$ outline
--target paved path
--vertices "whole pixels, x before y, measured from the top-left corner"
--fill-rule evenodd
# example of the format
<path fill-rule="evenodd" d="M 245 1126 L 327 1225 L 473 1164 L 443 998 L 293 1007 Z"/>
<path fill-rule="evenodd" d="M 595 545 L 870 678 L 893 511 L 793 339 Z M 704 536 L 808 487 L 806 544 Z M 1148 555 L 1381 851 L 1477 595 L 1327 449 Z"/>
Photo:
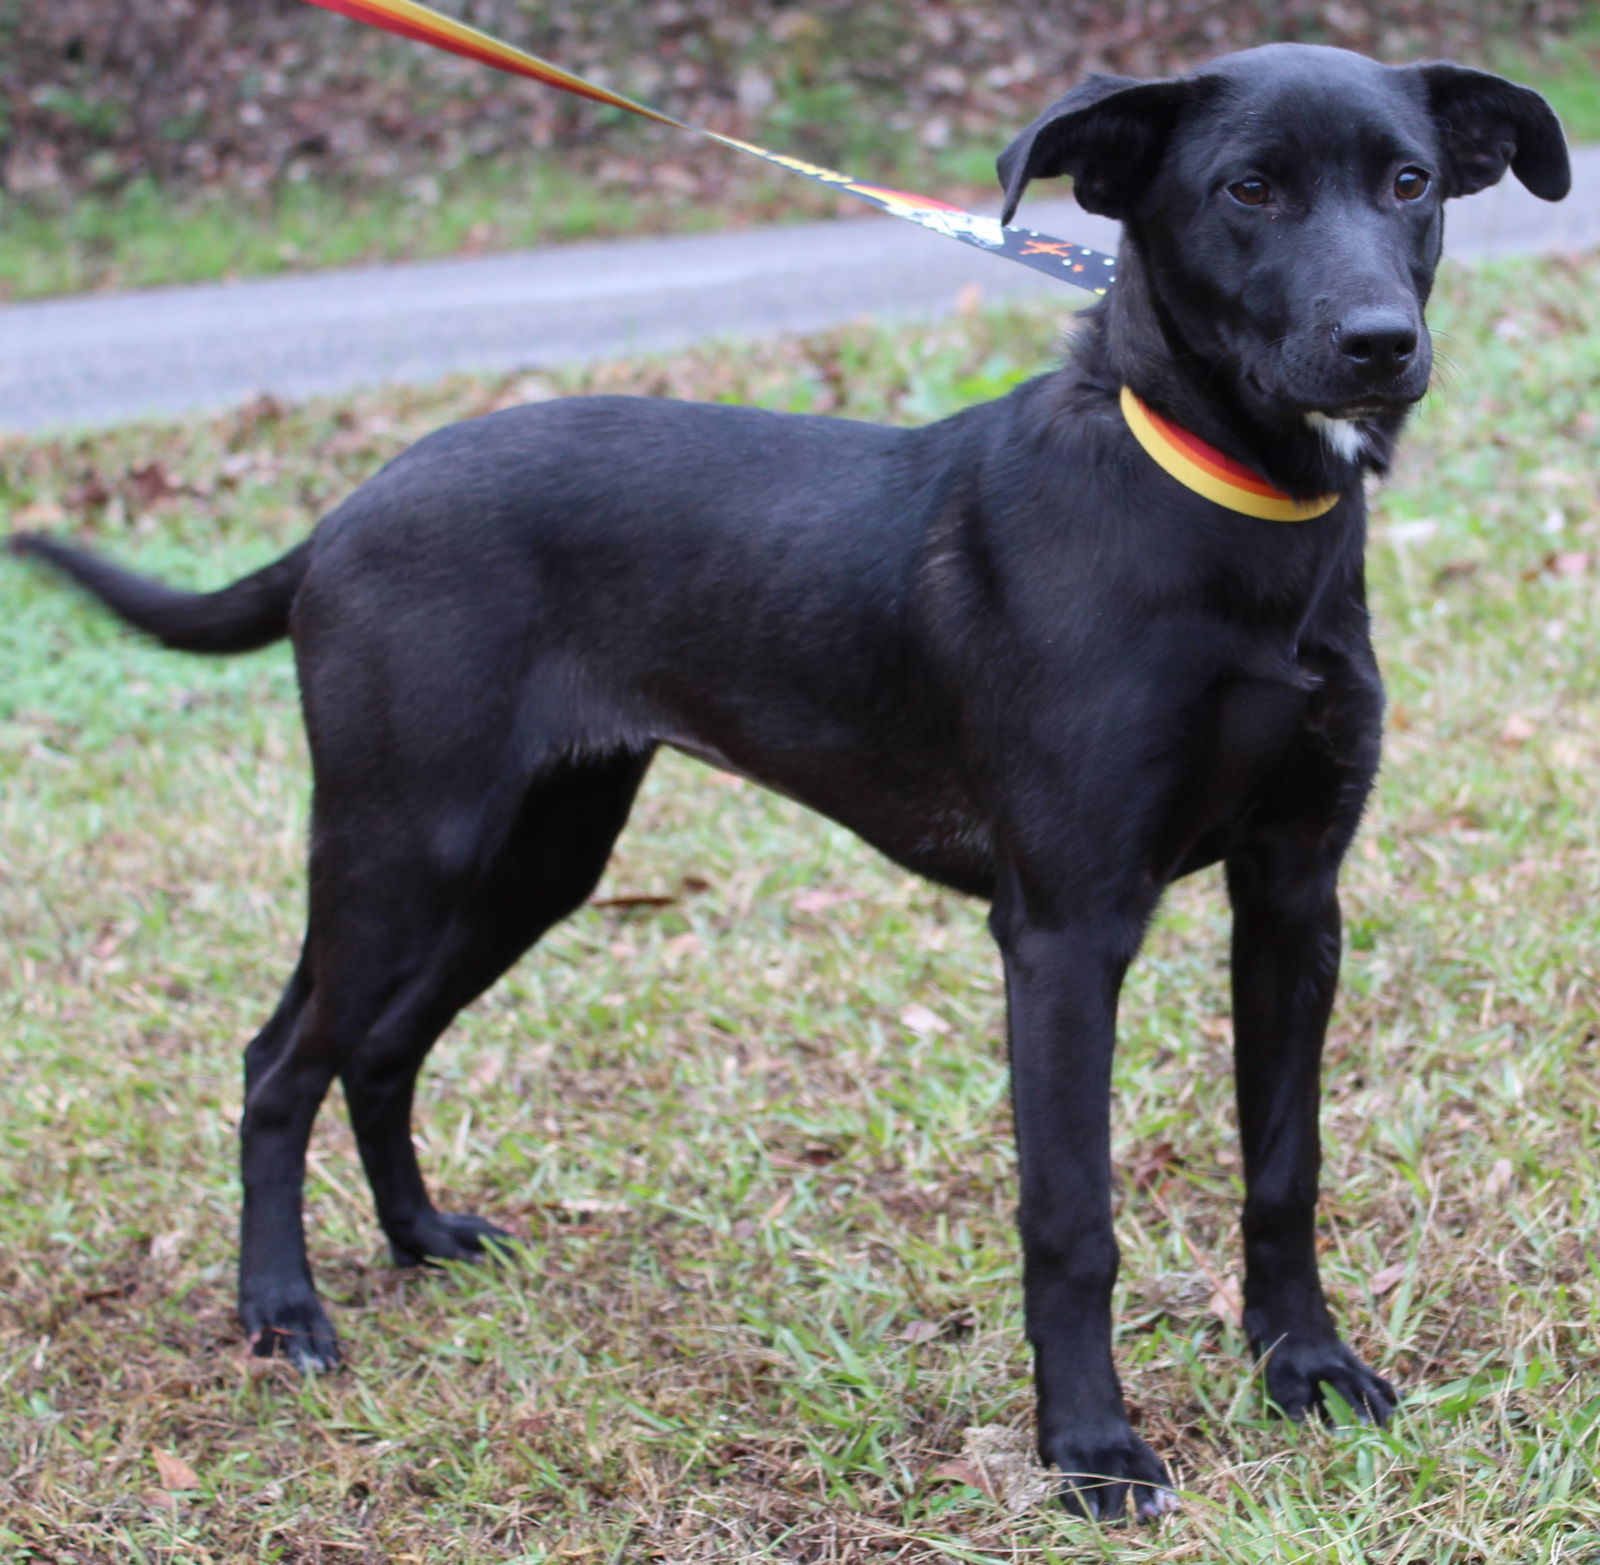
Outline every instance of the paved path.
<path fill-rule="evenodd" d="M 968 283 L 992 299 L 1056 289 L 1065 308 L 1087 298 L 1042 276 L 895 220 L 876 218 L 710 235 L 571 246 L 495 257 L 322 273 L 245 283 L 197 286 L 0 307 L 0 431 L 96 425 L 224 407 L 265 391 L 292 398 L 392 381 L 427 381 L 458 370 L 496 371 L 630 355 L 715 337 L 750 337 L 819 328 L 864 316 L 926 318 L 945 312 Z M 1600 146 L 1577 152 L 1573 195 L 1556 206 L 1537 201 L 1512 180 L 1451 207 L 1446 252 L 1458 258 L 1600 246 Z M 1062 199 L 1026 204 L 1022 219 L 1043 230 L 1102 249 L 1115 248 L 1115 227 Z"/>

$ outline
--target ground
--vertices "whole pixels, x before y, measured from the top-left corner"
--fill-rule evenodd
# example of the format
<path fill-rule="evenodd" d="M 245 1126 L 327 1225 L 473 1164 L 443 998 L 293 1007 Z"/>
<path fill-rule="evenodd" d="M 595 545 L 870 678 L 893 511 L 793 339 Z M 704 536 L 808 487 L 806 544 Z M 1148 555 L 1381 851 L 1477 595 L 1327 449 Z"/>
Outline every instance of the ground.
<path fill-rule="evenodd" d="M 425 1165 L 449 1202 L 496 1216 L 524 1239 L 508 1265 L 416 1275 L 388 1267 L 339 1103 L 318 1124 L 309 1199 L 313 1258 L 350 1352 L 347 1371 L 307 1382 L 245 1356 L 231 1313 L 239 1047 L 272 1005 L 300 932 L 307 770 L 285 655 L 207 663 L 144 647 L 21 563 L 0 563 L 0 1079 L 0 1448 L 0 1555 L 27 1561 L 1057 1561 L 1544 1565 L 1600 1558 L 1600 1259 L 1600 663 L 1599 258 L 1447 272 L 1434 313 L 1444 367 L 1394 480 L 1376 499 L 1371 555 L 1377 637 L 1391 690 L 1385 771 L 1345 876 L 1348 952 L 1327 1067 L 1324 1262 L 1339 1319 L 1406 1399 L 1392 1428 L 1295 1429 L 1270 1415 L 1235 1321 L 1239 1174 L 1230 1103 L 1224 900 L 1211 873 L 1179 888 L 1153 931 L 1124 1001 L 1115 1126 L 1122 1267 L 1116 1349 L 1140 1431 L 1174 1462 L 1185 1510 L 1160 1528 L 1095 1531 L 1045 1508 L 1009 1510 L 996 1446 L 1027 1439 L 1032 1407 L 1021 1320 L 998 973 L 979 907 L 915 881 L 792 805 L 676 758 L 657 766 L 601 893 L 460 1021 L 429 1062 L 419 1129 Z M 580 386 L 684 394 L 914 421 L 993 394 L 1047 360 L 1061 305 L 881 333 L 865 327 L 782 344 L 285 409 L 267 402 L 214 421 L 0 446 L 0 504 L 13 524 L 64 527 L 172 577 L 213 584 L 272 556 L 388 453 L 445 419 Z"/>

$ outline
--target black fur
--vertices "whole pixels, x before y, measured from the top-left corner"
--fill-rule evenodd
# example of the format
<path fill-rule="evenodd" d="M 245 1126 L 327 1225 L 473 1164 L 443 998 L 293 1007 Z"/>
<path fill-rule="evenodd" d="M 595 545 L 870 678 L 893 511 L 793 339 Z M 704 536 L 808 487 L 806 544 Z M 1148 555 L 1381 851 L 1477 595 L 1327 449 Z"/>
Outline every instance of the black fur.
<path fill-rule="evenodd" d="M 313 1290 L 299 1211 L 307 1136 L 324 1093 L 341 1079 L 382 1224 L 399 1262 L 477 1255 L 499 1230 L 435 1210 L 408 1133 L 417 1068 L 450 1018 L 593 890 L 655 747 L 672 744 L 791 793 L 922 875 L 989 900 L 1008 989 L 1027 1329 L 1036 1357 L 1040 1453 L 1070 1476 L 1067 1504 L 1103 1516 L 1170 1508 L 1165 1468 L 1129 1426 L 1111 1353 L 1110 1076 L 1117 991 L 1165 885 L 1220 860 L 1232 901 L 1237 1082 L 1245 1173 L 1245 1324 L 1274 1398 L 1297 1417 L 1333 1391 L 1365 1417 L 1386 1419 L 1397 1394 L 1343 1346 L 1322 1297 L 1314 1237 L 1319 1057 L 1340 958 L 1337 873 L 1377 767 L 1382 697 L 1364 607 L 1362 473 L 1384 467 L 1404 416 L 1429 381 L 1423 309 L 1440 249 L 1443 196 L 1513 171 L 1541 196 L 1564 194 L 1567 157 L 1552 115 L 1534 93 L 1452 66 L 1384 68 L 1340 51 L 1275 45 L 1155 85 L 1090 80 L 1038 120 L 1000 160 L 1010 208 L 1032 177 L 1072 172 L 1085 203 L 1125 221 L 1120 279 L 1062 367 L 998 401 L 917 430 L 663 401 L 589 397 L 511 410 L 433 433 L 386 467 L 279 563 L 216 595 L 176 594 L 43 539 L 19 539 L 167 645 L 230 652 L 293 633 L 315 770 L 309 931 L 281 1005 L 246 1053 L 241 1317 L 257 1348 L 321 1368 L 337 1362 L 335 1336 Z M 1338 493 L 1331 512 L 1305 523 L 1262 522 L 1218 507 L 1177 484 L 1142 454 L 1117 408 L 1121 385 L 1298 496 Z M 1358 445 L 1340 454 L 1307 415 L 1347 420 Z"/>

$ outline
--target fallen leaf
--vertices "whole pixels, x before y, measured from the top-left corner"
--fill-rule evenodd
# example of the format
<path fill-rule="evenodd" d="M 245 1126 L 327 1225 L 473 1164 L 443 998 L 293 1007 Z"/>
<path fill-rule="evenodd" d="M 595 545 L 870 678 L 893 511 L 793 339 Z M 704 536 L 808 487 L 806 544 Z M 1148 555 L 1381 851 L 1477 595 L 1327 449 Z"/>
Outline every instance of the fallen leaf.
<path fill-rule="evenodd" d="M 1437 590 L 1475 575 L 1480 567 L 1476 561 L 1451 561 L 1439 568 L 1435 573 L 1432 586 Z"/>
<path fill-rule="evenodd" d="M 87 1291 L 80 1296 L 80 1303 L 85 1306 L 129 1297 L 136 1291 L 136 1285 L 130 1281 L 113 1286 Z"/>
<path fill-rule="evenodd" d="M 1208 1309 L 1215 1317 L 1236 1329 L 1241 1329 L 1243 1322 L 1243 1309 L 1242 1292 L 1238 1281 L 1230 1276 L 1219 1279 L 1208 1301 Z"/>
<path fill-rule="evenodd" d="M 272 395 L 264 392 L 239 408 L 235 414 L 236 424 L 241 436 L 246 438 L 255 433 L 261 424 L 280 420 L 285 412 L 284 404 Z"/>
<path fill-rule="evenodd" d="M 1150 1188 L 1170 1169 L 1182 1166 L 1183 1161 L 1170 1141 L 1163 1140 L 1155 1145 L 1137 1150 L 1130 1161 L 1129 1172 L 1135 1187 L 1142 1190 Z"/>
<path fill-rule="evenodd" d="M 847 888 L 811 888 L 792 897 L 790 905 L 794 911 L 811 914 L 824 912 L 831 908 L 853 900 L 855 894 Z"/>
<path fill-rule="evenodd" d="M 958 1482 L 978 1490 L 992 1501 L 998 1501 L 1001 1495 L 986 1473 L 962 1458 L 953 1458 L 942 1462 L 928 1472 L 929 1479 Z"/>
<path fill-rule="evenodd" d="M 128 496 L 139 510 L 146 510 L 161 500 L 180 493 L 184 486 L 172 476 L 160 461 L 153 460 L 141 466 L 130 469 L 125 475 L 124 484 Z"/>
<path fill-rule="evenodd" d="M 1546 557 L 1545 569 L 1556 576 L 1577 576 L 1586 573 L 1592 566 L 1592 556 L 1586 552 L 1570 551 L 1557 551 Z"/>
<path fill-rule="evenodd" d="M 475 1088 L 485 1088 L 490 1086 L 499 1078 L 505 1063 L 505 1055 L 500 1053 L 489 1053 L 484 1055 L 470 1073 L 468 1079 L 469 1084 Z"/>
<path fill-rule="evenodd" d="M 798 1155 L 780 1151 L 772 1152 L 769 1156 L 773 1167 L 784 1169 L 805 1169 L 823 1167 L 836 1161 L 843 1155 L 839 1148 L 827 1144 L 813 1143 L 806 1145 Z"/>
<path fill-rule="evenodd" d="M 919 1035 L 923 1036 L 944 1034 L 950 1032 L 950 1024 L 927 1007 L 919 1003 L 913 1003 L 905 1008 L 899 1015 L 902 1023 Z"/>
<path fill-rule="evenodd" d="M 592 899 L 590 906 L 602 908 L 664 907 L 674 905 L 679 899 L 675 894 L 619 893 L 614 895 Z"/>
<path fill-rule="evenodd" d="M 1513 713 L 1506 719 L 1499 736 L 1500 743 L 1510 746 L 1519 746 L 1534 737 L 1538 727 L 1528 718 L 1521 713 Z"/>
<path fill-rule="evenodd" d="M 1511 1161 L 1506 1158 L 1501 1158 L 1494 1163 L 1484 1182 L 1484 1195 L 1489 1198 L 1499 1197 L 1505 1193 L 1511 1185 L 1513 1177 L 1513 1169 Z"/>
<path fill-rule="evenodd" d="M 18 529 L 52 526 L 65 520 L 67 513 L 61 505 L 47 501 L 35 501 L 11 513 L 11 522 Z"/>
<path fill-rule="evenodd" d="M 623 1215 L 629 1213 L 632 1209 L 629 1203 L 595 1198 L 561 1199 L 552 1204 L 557 1210 L 579 1216 Z"/>
<path fill-rule="evenodd" d="M 70 510 L 80 514 L 95 510 L 107 504 L 111 497 L 111 489 L 98 471 L 91 469 L 85 472 L 78 482 L 68 489 L 63 498 L 65 506 Z"/>
<path fill-rule="evenodd" d="M 907 1322 L 898 1334 L 900 1339 L 914 1344 L 918 1344 L 936 1340 L 941 1334 L 942 1328 L 938 1323 L 921 1319 L 914 1319 Z"/>
<path fill-rule="evenodd" d="M 185 1461 L 173 1453 L 154 1447 L 151 1453 L 162 1489 L 169 1491 L 191 1490 L 201 1487 L 201 1480 L 193 1468 Z"/>
<path fill-rule="evenodd" d="M 1407 1263 L 1401 1262 L 1383 1268 L 1369 1279 L 1369 1290 L 1374 1297 L 1379 1297 L 1391 1290 L 1403 1280 L 1407 1272 Z"/>

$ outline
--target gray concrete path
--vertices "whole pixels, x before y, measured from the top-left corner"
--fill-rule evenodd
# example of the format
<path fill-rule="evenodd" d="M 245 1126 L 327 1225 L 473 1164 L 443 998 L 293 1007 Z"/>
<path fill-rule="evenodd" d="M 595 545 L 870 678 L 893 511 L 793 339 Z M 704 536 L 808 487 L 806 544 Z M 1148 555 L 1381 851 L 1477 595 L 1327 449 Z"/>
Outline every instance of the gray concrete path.
<path fill-rule="evenodd" d="M 0 430 L 39 430 L 98 425 L 227 407 L 263 392 L 293 398 L 389 382 L 423 382 L 457 371 L 505 371 L 669 349 L 712 337 L 749 338 L 824 327 L 858 318 L 927 318 L 945 312 L 969 283 L 993 299 L 1054 290 L 1069 309 L 1088 298 L 1041 275 L 893 219 L 872 218 L 712 235 L 575 245 L 495 257 L 361 269 L 0 307 Z M 1555 206 L 1530 197 L 1514 180 L 1451 206 L 1446 251 L 1455 258 L 1600 247 L 1600 146 L 1577 152 L 1573 195 Z M 1059 236 L 1108 251 L 1115 247 L 1115 227 L 1062 199 L 1026 203 L 1021 221 Z"/>

